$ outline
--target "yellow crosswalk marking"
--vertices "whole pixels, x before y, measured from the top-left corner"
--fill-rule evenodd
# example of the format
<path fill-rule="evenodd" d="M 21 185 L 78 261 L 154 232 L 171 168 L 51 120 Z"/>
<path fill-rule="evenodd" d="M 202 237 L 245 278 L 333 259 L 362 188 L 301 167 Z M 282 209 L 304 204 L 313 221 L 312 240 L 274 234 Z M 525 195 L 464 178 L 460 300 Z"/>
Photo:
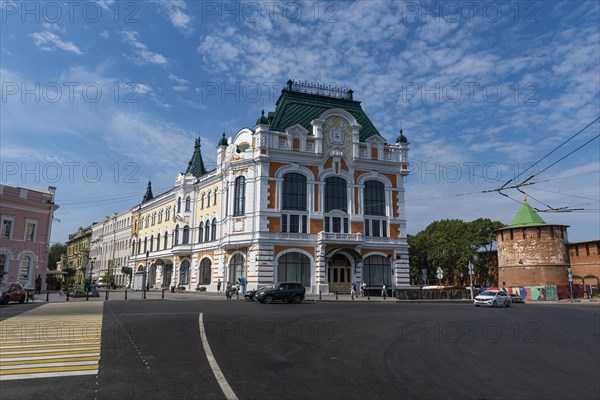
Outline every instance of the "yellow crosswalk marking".
<path fill-rule="evenodd" d="M 11 318 L 0 321 L 0 381 L 8 380 L 96 374 L 98 370 L 100 358 L 103 302 L 91 303 L 54 303 L 46 304 Z"/>

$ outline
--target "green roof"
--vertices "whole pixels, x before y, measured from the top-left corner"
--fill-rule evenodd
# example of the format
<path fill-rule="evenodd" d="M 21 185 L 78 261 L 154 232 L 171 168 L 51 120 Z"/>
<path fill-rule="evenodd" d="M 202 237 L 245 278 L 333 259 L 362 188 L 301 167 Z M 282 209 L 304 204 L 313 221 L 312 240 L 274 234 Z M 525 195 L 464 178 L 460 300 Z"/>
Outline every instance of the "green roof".
<path fill-rule="evenodd" d="M 270 112 L 268 117 L 271 129 L 277 131 L 282 131 L 296 124 L 300 124 L 312 134 L 312 126 L 310 122 L 326 111 L 333 108 L 340 108 L 350 113 L 362 127 L 359 134 L 359 139 L 363 142 L 368 138 L 375 135 L 381 136 L 362 108 L 359 101 L 346 98 L 331 97 L 319 94 L 305 93 L 292 90 L 288 84 L 288 88 L 284 89 L 276 103 L 276 108 L 274 112 Z"/>
<path fill-rule="evenodd" d="M 190 161 L 187 168 L 186 173 L 190 173 L 196 177 L 199 177 L 203 175 L 207 172 L 205 168 L 201 154 L 200 147 L 201 147 L 199 137 L 195 141 L 194 152 Z"/>
<path fill-rule="evenodd" d="M 515 228 L 522 227 L 535 226 L 546 225 L 546 223 L 527 202 L 525 199 L 522 206 L 515 216 L 510 225 L 505 228 Z"/>

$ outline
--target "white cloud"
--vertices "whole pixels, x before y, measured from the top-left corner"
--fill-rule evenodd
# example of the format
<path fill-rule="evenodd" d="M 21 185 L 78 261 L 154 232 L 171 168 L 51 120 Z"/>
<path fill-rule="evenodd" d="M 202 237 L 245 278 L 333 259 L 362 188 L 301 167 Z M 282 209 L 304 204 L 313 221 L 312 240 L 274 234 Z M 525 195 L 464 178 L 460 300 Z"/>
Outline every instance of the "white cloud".
<path fill-rule="evenodd" d="M 133 49 L 133 54 L 130 58 L 135 62 L 141 64 L 149 63 L 161 65 L 164 65 L 168 63 L 168 59 L 160 54 L 150 51 L 146 45 L 139 40 L 139 33 L 136 31 L 127 31 L 120 31 L 124 41 L 130 45 Z"/>
<path fill-rule="evenodd" d="M 110 35 L 110 33 L 106 30 L 104 30 L 100 32 L 99 35 L 100 36 L 105 39 L 109 39 Z"/>
<path fill-rule="evenodd" d="M 182 32 L 186 34 L 190 34 L 193 30 L 192 23 L 193 18 L 185 12 L 187 8 L 186 3 L 182 0 L 155 0 L 159 5 L 161 10 L 166 14 L 172 24 Z"/>
<path fill-rule="evenodd" d="M 172 73 L 170 73 L 168 77 L 170 79 L 175 81 L 181 85 L 186 85 L 190 83 L 190 82 L 183 78 L 177 76 Z"/>
<path fill-rule="evenodd" d="M 189 88 L 186 86 L 180 85 L 176 85 L 178 86 L 173 86 L 172 89 L 179 92 L 184 92 L 188 90 Z"/>
<path fill-rule="evenodd" d="M 34 39 L 36 46 L 40 49 L 44 51 L 53 51 L 57 48 L 67 51 L 80 55 L 84 54 L 82 52 L 73 42 L 61 40 L 59 36 L 49 31 L 44 31 L 42 32 L 38 32 L 32 33 L 28 35 Z"/>

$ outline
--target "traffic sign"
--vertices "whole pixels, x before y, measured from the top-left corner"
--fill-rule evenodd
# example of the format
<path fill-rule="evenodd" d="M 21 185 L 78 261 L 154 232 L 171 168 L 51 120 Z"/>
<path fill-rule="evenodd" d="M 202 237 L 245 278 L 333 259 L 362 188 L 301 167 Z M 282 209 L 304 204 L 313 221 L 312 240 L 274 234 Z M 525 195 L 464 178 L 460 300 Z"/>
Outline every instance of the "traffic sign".
<path fill-rule="evenodd" d="M 473 274 L 473 265 L 470 261 L 468 264 L 468 270 L 469 274 Z"/>
<path fill-rule="evenodd" d="M 437 278 L 441 280 L 443 277 L 443 269 L 442 271 L 441 267 L 438 267 L 437 272 L 436 270 L 437 274 Z"/>

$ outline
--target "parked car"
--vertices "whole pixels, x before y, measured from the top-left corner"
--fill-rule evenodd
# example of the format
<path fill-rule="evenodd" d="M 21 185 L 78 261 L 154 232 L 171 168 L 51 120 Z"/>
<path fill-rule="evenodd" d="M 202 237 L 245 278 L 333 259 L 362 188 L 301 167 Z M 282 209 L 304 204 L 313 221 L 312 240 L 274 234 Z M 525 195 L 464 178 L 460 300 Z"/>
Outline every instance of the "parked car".
<path fill-rule="evenodd" d="M 281 283 L 276 283 L 272 286 L 268 286 L 257 291 L 256 296 L 259 302 L 269 304 L 274 301 L 286 301 L 289 303 L 301 303 L 305 296 L 305 288 L 300 283 L 286 282 L 279 282 Z"/>
<path fill-rule="evenodd" d="M 258 299 L 256 295 L 257 292 L 265 288 L 265 286 L 260 286 L 262 287 L 253 290 L 249 290 L 244 293 L 244 298 L 247 302 L 248 301 L 258 302 Z"/>
<path fill-rule="evenodd" d="M 510 307 L 512 303 L 510 296 L 505 292 L 501 290 L 487 290 L 482 293 L 476 296 L 474 300 L 474 303 L 476 307 L 483 305 L 494 307 L 501 306 Z"/>
<path fill-rule="evenodd" d="M 24 303 L 27 298 L 27 291 L 19 284 L 5 284 L 0 286 L 0 302 L 5 305 L 12 301 L 17 301 L 20 303 Z"/>
<path fill-rule="evenodd" d="M 525 303 L 524 299 L 519 295 L 517 294 L 510 294 L 510 296 L 512 303 Z"/>

